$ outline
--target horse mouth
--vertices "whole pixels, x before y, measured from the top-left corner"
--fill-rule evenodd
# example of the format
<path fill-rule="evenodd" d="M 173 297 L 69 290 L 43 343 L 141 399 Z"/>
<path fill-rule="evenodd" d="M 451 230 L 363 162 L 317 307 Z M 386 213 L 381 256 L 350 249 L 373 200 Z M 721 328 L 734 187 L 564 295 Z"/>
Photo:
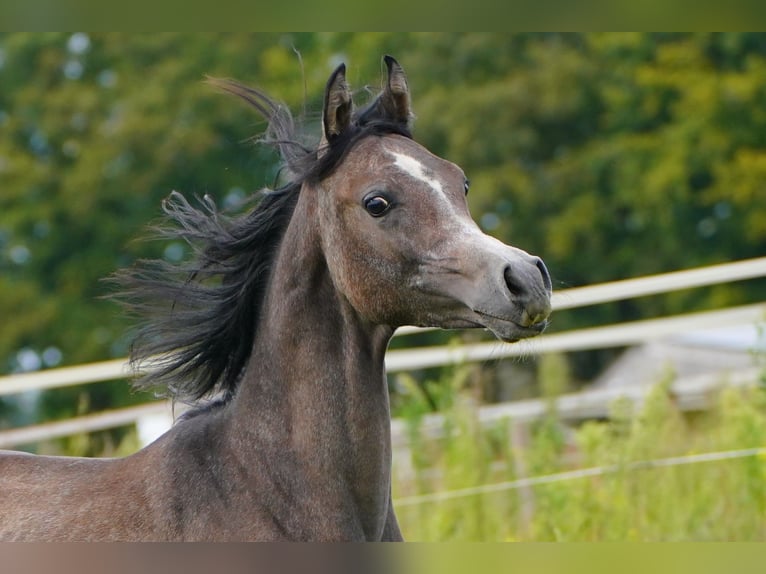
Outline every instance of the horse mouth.
<path fill-rule="evenodd" d="M 500 317 L 478 310 L 473 311 L 482 318 L 481 322 L 482 326 L 492 332 L 496 337 L 504 342 L 511 343 L 517 342 L 523 339 L 534 337 L 539 335 L 545 331 L 549 324 L 549 320 L 546 318 L 526 326 L 522 325 L 511 319 Z"/>

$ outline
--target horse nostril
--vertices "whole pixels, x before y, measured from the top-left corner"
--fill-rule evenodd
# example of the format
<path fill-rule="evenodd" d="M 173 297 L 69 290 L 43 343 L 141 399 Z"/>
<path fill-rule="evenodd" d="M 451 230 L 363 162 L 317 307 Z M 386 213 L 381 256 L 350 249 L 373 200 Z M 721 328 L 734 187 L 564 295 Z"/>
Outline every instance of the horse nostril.
<path fill-rule="evenodd" d="M 505 282 L 511 294 L 515 297 L 519 297 L 524 294 L 526 290 L 523 285 L 514 275 L 514 273 L 510 265 L 507 265 L 504 270 L 504 276 Z"/>
<path fill-rule="evenodd" d="M 504 269 L 504 281 L 511 295 L 518 299 L 525 300 L 529 297 L 536 298 L 535 293 L 543 294 L 539 289 L 541 281 L 545 291 L 549 294 L 552 290 L 552 281 L 547 268 L 543 261 L 539 257 L 535 257 L 529 263 L 534 265 L 534 271 L 532 266 L 525 263 L 520 265 L 516 269 L 511 265 L 506 265 Z M 535 275 L 539 272 L 539 278 Z"/>
<path fill-rule="evenodd" d="M 541 258 L 537 257 L 535 262 L 536 266 L 540 272 L 542 277 L 543 283 L 547 291 L 552 291 L 552 281 L 549 273 L 546 266 Z"/>

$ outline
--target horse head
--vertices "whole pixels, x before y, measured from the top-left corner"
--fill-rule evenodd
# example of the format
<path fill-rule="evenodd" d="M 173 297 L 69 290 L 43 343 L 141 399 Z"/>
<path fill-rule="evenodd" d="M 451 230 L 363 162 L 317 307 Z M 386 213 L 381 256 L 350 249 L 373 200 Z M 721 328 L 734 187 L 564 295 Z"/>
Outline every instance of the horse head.
<path fill-rule="evenodd" d="M 322 245 L 334 283 L 359 315 L 372 323 L 396 326 L 409 325 L 449 328 L 484 327 L 504 341 L 514 341 L 539 334 L 546 326 L 550 311 L 551 279 L 542 259 L 484 234 L 471 217 L 467 203 L 468 179 L 460 166 L 436 156 L 408 136 L 412 114 L 407 80 L 401 65 L 387 55 L 387 79 L 380 95 L 368 106 L 355 114 L 343 64 L 329 78 L 324 98 L 322 142 L 318 154 L 331 153 L 335 147 L 347 155 L 341 165 L 316 184 L 315 197 Z M 365 127 L 372 132 L 352 145 L 343 142 Z M 376 135 L 375 124 L 390 126 Z"/>

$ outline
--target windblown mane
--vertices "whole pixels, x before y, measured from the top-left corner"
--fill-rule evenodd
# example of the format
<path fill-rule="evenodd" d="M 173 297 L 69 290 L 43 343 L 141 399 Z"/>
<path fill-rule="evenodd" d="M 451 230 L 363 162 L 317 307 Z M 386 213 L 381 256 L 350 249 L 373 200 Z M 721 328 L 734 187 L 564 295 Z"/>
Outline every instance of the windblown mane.
<path fill-rule="evenodd" d="M 181 193 L 173 192 L 161 207 L 170 223 L 157 227 L 160 237 L 182 239 L 191 245 L 193 253 L 191 260 L 177 264 L 161 260 L 141 260 L 132 268 L 118 273 L 116 279 L 123 289 L 117 297 L 143 320 L 131 348 L 131 365 L 143 373 L 135 385 L 140 388 L 167 389 L 161 392 L 175 399 L 194 402 L 206 396 L 221 394 L 224 400 L 231 398 L 248 363 L 261 313 L 261 306 L 279 244 L 293 214 L 303 183 L 319 181 L 336 169 L 356 142 L 369 135 L 399 134 L 411 138 L 408 127 L 384 119 L 378 111 L 378 98 L 355 115 L 351 128 L 321 150 L 305 144 L 303 135 L 296 133 L 295 123 L 288 108 L 260 91 L 229 80 L 210 79 L 211 84 L 248 102 L 269 122 L 266 134 L 259 142 L 277 147 L 290 178 L 289 183 L 275 190 L 266 189 L 260 192 L 253 210 L 238 216 L 228 216 L 218 211 L 212 199 L 206 196 L 199 208 L 192 206 Z"/>

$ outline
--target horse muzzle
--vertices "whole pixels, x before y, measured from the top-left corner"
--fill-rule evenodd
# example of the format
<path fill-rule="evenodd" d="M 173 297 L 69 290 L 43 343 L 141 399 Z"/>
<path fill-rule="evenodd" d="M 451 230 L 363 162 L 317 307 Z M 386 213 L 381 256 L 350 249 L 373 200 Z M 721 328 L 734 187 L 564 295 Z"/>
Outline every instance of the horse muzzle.
<path fill-rule="evenodd" d="M 473 326 L 486 328 L 503 341 L 512 342 L 538 335 L 546 329 L 551 311 L 552 281 L 547 268 L 541 259 L 484 234 L 476 234 L 461 246 L 461 253 L 448 258 L 451 263 L 448 278 L 442 273 L 435 274 L 441 281 L 441 291 L 463 310 L 458 312 L 462 319 Z"/>

